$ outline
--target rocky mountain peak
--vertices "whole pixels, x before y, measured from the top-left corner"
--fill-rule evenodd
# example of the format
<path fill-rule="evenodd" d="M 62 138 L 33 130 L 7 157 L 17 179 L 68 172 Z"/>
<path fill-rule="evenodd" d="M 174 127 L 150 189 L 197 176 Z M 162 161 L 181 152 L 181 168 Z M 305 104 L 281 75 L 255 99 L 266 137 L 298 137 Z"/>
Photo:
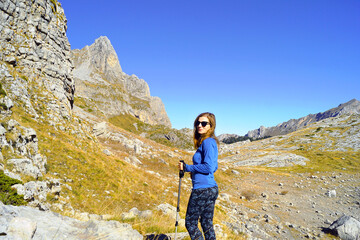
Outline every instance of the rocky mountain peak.
<path fill-rule="evenodd" d="M 73 73 L 77 88 L 76 95 L 85 99 L 92 99 L 96 104 L 97 110 L 107 117 L 111 117 L 124 114 L 129 114 L 148 124 L 155 125 L 159 125 L 172 126 L 166 112 L 163 104 L 160 98 L 151 96 L 149 86 L 145 81 L 134 74 L 128 75 L 122 71 L 116 52 L 111 44 L 110 40 L 107 37 L 103 36 L 95 40 L 92 45 L 87 46 L 80 50 L 76 49 L 72 51 L 72 57 L 74 64 L 74 69 Z"/>
<path fill-rule="evenodd" d="M 109 39 L 105 36 L 102 36 L 94 41 L 96 42 L 90 46 L 90 49 L 93 57 L 92 60 L 92 64 L 100 70 L 100 71 L 105 72 L 113 71 L 114 72 L 122 72 L 122 71 L 116 52 L 113 47 Z"/>
<path fill-rule="evenodd" d="M 340 104 L 338 107 L 338 113 L 340 114 L 344 113 L 351 114 L 356 114 L 360 113 L 360 101 L 357 100 L 357 99 L 353 99 L 347 102 L 348 103 Z"/>
<path fill-rule="evenodd" d="M 72 52 L 80 54 L 80 59 L 75 60 L 75 74 L 79 74 L 83 75 L 87 73 L 99 74 L 103 75 L 103 79 L 110 83 L 123 83 L 122 69 L 115 50 L 112 45 L 109 39 L 105 36 L 102 36 L 95 40 L 95 41 L 92 45 L 84 47 L 82 50 L 76 50 Z"/>

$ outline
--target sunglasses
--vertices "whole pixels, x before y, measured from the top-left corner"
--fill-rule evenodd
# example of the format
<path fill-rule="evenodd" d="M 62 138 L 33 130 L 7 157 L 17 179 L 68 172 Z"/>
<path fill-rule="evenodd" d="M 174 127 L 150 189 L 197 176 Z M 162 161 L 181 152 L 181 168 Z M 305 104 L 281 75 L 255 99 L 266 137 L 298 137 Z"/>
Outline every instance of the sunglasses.
<path fill-rule="evenodd" d="M 202 121 L 200 122 L 201 121 L 196 121 L 195 126 L 199 126 L 200 123 L 202 127 L 206 127 L 208 123 L 209 124 L 210 123 L 206 121 Z"/>

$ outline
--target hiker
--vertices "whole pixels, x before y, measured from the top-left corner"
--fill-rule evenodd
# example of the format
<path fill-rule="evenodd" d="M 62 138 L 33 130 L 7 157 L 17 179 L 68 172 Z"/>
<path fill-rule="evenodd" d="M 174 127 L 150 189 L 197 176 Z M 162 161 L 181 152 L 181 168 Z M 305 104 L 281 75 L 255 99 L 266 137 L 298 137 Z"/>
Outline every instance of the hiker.
<path fill-rule="evenodd" d="M 196 239 L 200 240 L 204 239 L 202 234 L 198 227 L 198 222 L 200 218 L 201 226 L 206 240 L 212 240 L 216 239 L 213 223 L 213 219 L 215 203 L 218 196 L 218 187 L 214 178 L 214 174 L 218 167 L 218 146 L 219 142 L 215 135 L 215 130 L 216 124 L 215 115 L 208 112 L 199 114 L 194 122 L 194 133 L 193 138 L 195 150 L 197 149 L 192 159 L 194 165 L 189 165 L 179 161 L 179 170 L 183 170 L 186 172 L 190 172 L 193 188 L 188 203 L 185 221 L 185 225 L 192 240 Z"/>

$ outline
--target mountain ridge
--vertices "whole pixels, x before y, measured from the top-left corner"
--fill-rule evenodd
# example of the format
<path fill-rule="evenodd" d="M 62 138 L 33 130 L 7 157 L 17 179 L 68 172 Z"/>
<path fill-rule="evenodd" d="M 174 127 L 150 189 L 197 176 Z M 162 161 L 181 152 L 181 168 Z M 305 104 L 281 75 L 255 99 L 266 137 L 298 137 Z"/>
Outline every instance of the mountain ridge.
<path fill-rule="evenodd" d="M 269 137 L 282 135 L 290 133 L 302 128 L 306 127 L 313 123 L 320 121 L 327 118 L 339 116 L 346 114 L 360 114 L 360 102 L 356 99 L 352 99 L 345 103 L 339 104 L 338 106 L 325 111 L 314 114 L 309 114 L 303 117 L 296 119 L 291 119 L 285 122 L 277 124 L 276 126 L 268 127 L 260 126 L 260 128 L 248 131 L 248 133 L 243 136 L 241 136 L 234 134 L 224 134 L 220 135 L 220 139 L 225 143 L 231 143 L 248 139 L 254 140 Z"/>
<path fill-rule="evenodd" d="M 297 119 L 291 119 L 285 122 L 279 124 L 275 126 L 266 128 L 267 127 L 262 126 L 258 129 L 250 130 L 245 136 L 253 139 L 257 139 L 267 137 L 282 135 L 292 132 L 307 126 L 312 123 L 331 117 L 334 117 L 346 114 L 360 113 L 360 103 L 357 99 L 353 99 L 348 101 L 326 111 L 315 114 L 310 114 L 304 117 Z"/>

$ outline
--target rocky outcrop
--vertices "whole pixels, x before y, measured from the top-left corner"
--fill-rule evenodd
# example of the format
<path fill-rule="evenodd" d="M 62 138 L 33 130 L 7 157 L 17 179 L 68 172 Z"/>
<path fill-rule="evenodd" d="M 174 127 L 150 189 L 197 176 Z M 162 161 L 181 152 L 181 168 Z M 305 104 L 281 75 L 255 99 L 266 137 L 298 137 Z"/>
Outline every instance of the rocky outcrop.
<path fill-rule="evenodd" d="M 341 104 L 337 107 L 321 113 L 314 114 L 310 114 L 304 117 L 297 119 L 292 119 L 286 122 L 279 124 L 276 126 L 267 128 L 262 126 L 258 129 L 252 130 L 248 132 L 245 136 L 253 139 L 257 139 L 261 138 L 274 136 L 283 135 L 290 133 L 307 126 L 313 123 L 327 118 L 334 117 L 346 114 L 360 114 L 360 103 L 357 99 L 353 99 L 347 103 Z"/>
<path fill-rule="evenodd" d="M 222 134 L 218 136 L 218 140 L 223 143 L 228 144 L 237 143 L 235 142 L 245 141 L 249 139 L 249 137 L 246 137 L 235 134 Z"/>
<path fill-rule="evenodd" d="M 91 99 L 95 104 L 95 108 L 107 117 L 117 116 L 123 114 L 129 114 L 148 124 L 155 125 L 164 125 L 171 128 L 171 124 L 166 112 L 164 105 L 160 98 L 151 96 L 148 84 L 144 80 L 139 78 L 135 75 L 128 75 L 122 71 L 117 55 L 109 39 L 103 36 L 95 40 L 95 43 L 80 50 L 76 49 L 72 51 L 72 58 L 75 66 L 74 73 L 77 89 L 76 95 L 85 99 Z"/>
<path fill-rule="evenodd" d="M 30 176 L 36 179 L 43 176 L 42 173 L 46 172 L 45 166 L 46 164 L 46 159 L 39 153 L 38 148 L 38 141 L 36 132 L 31 128 L 27 128 L 20 125 L 17 121 L 11 119 L 0 125 L 0 148 L 2 151 L 2 153 L 0 151 L 0 169 L 4 167 L 4 158 L 2 154 L 4 154 L 10 159 L 5 159 L 9 169 L 13 171 L 11 174 L 6 169 L 5 173 L 9 176 L 15 178 L 20 179 L 20 175 L 16 174 L 21 174 Z M 16 158 L 16 156 L 21 156 L 21 158 Z M 9 157 L 13 156 L 11 159 Z"/>
<path fill-rule="evenodd" d="M 114 240 L 117 239 L 142 240 L 143 236 L 128 224 L 115 221 L 92 220 L 86 221 L 81 221 L 54 213 L 50 211 L 41 211 L 28 207 L 18 207 L 7 205 L 3 205 L 0 201 L 0 235 L 6 239 L 70 239 L 96 239 L 101 239 Z"/>
<path fill-rule="evenodd" d="M 57 1 L 45 0 L 28 1 L 24 0 L 5 0 L 0 2 L 0 151 L 0 170 L 10 177 L 21 180 L 29 177 L 36 180 L 43 177 L 46 172 L 47 159 L 39 151 L 37 132 L 32 128 L 24 126 L 14 119 L 21 119 L 25 122 L 45 124 L 60 130 L 66 130 L 72 117 L 71 108 L 73 107 L 75 83 L 72 77 L 72 62 L 70 56 L 70 45 L 66 36 L 67 22 L 63 9 Z M 42 203 L 46 201 L 46 195 L 36 190 L 51 186 L 46 181 L 42 182 L 36 181 L 17 186 L 18 190 L 24 192 L 30 205 L 46 208 Z M 13 109 L 17 109 L 15 115 Z"/>

